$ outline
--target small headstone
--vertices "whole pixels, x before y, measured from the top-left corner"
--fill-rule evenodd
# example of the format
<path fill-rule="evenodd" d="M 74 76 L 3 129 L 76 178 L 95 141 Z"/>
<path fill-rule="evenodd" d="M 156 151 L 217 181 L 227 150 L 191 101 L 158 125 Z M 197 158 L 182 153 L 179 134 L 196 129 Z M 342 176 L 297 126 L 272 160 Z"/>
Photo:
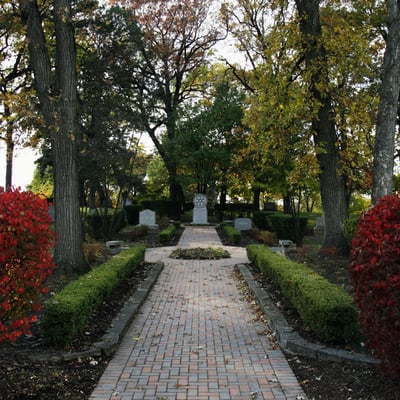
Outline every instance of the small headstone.
<path fill-rule="evenodd" d="M 292 240 L 279 240 L 278 242 L 281 247 L 281 253 L 284 255 L 286 255 L 289 251 L 292 245 L 294 244 Z"/>
<path fill-rule="evenodd" d="M 114 248 L 118 248 L 122 246 L 123 244 L 123 242 L 119 240 L 114 240 L 112 241 L 107 241 L 106 243 L 106 247 L 110 249 Z"/>
<path fill-rule="evenodd" d="M 279 245 L 285 248 L 289 247 L 294 244 L 292 240 L 279 240 Z"/>
<path fill-rule="evenodd" d="M 322 216 L 317 218 L 315 227 L 314 228 L 314 234 L 318 236 L 322 236 L 324 235 L 325 227 L 325 222 L 323 214 Z"/>
<path fill-rule="evenodd" d="M 158 228 L 158 226 L 156 223 L 156 213 L 150 209 L 146 209 L 139 212 L 139 225 L 145 225 L 149 227 L 150 228 Z"/>
<path fill-rule="evenodd" d="M 316 222 L 316 227 L 325 227 L 325 225 L 324 216 L 320 216 L 322 217 L 317 217 Z"/>
<path fill-rule="evenodd" d="M 193 201 L 194 205 L 193 214 L 193 219 L 192 223 L 195 224 L 208 224 L 207 200 L 207 199 L 206 195 L 202 194 L 196 194 Z"/>
<path fill-rule="evenodd" d="M 106 242 L 106 246 L 109 250 L 111 254 L 117 254 L 121 251 L 121 247 L 123 244 L 123 242 L 119 240 L 116 240 L 112 241 L 108 241 Z"/>
<path fill-rule="evenodd" d="M 252 222 L 250 218 L 236 218 L 234 222 L 234 228 L 240 231 L 252 230 Z"/>

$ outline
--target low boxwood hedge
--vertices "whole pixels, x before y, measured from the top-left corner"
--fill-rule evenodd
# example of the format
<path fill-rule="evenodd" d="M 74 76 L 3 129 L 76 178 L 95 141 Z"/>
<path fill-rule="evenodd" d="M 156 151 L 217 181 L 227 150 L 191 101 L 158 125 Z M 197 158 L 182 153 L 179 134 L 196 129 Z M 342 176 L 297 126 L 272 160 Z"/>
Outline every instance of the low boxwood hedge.
<path fill-rule="evenodd" d="M 222 228 L 230 243 L 233 244 L 239 244 L 241 239 L 241 232 L 233 227 L 228 225 L 223 225 Z"/>
<path fill-rule="evenodd" d="M 86 274 L 68 284 L 65 288 L 55 295 L 45 303 L 42 327 L 43 335 L 50 344 L 57 345 L 64 345 L 70 343 L 76 335 L 82 332 L 88 319 L 94 310 L 98 308 L 124 278 L 129 273 L 139 266 L 144 260 L 145 246 L 136 246 L 115 256 L 105 263 L 95 268 Z"/>
<path fill-rule="evenodd" d="M 177 229 L 175 225 L 173 224 L 171 224 L 168 226 L 160 232 L 159 237 L 161 243 L 167 243 L 172 239 L 175 234 Z"/>
<path fill-rule="evenodd" d="M 327 342 L 344 342 L 359 338 L 360 332 L 357 317 L 358 312 L 350 295 L 342 288 L 329 282 L 306 265 L 294 262 L 276 253 L 262 245 L 248 245 L 247 250 L 248 258 L 252 262 L 279 287 L 282 293 L 293 305 L 306 325 L 321 339 Z"/>

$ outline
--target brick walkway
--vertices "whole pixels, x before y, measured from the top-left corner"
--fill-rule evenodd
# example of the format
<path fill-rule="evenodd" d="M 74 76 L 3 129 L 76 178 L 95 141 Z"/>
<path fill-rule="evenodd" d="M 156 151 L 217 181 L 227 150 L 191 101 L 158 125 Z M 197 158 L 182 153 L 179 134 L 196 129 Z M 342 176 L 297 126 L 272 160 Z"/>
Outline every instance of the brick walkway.
<path fill-rule="evenodd" d="M 233 258 L 213 261 L 192 261 L 168 259 L 173 247 L 146 250 L 146 261 L 162 260 L 166 265 L 159 279 L 125 337 L 90 398 L 92 400 L 125 400 L 132 399 L 177 400 L 182 399 L 193 400 L 306 399 L 282 352 L 267 338 L 268 325 L 256 319 L 250 304 L 242 297 L 233 273 L 233 265 L 247 261 L 245 249 L 227 247 Z M 222 246 L 213 227 L 191 227 L 185 229 L 178 247 L 193 247 Z"/>

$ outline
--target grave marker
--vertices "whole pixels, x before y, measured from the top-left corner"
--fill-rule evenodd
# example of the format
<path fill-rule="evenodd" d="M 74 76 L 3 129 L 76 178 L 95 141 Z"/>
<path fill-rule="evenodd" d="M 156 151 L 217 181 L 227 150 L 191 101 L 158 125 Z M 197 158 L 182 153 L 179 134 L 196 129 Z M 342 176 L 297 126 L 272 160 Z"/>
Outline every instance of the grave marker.
<path fill-rule="evenodd" d="M 252 230 L 252 222 L 250 218 L 236 218 L 234 222 L 234 228 L 240 231 Z"/>
<path fill-rule="evenodd" d="M 139 225 L 145 225 L 149 227 L 150 228 L 158 228 L 158 226 L 156 223 L 156 213 L 150 209 L 146 209 L 139 212 Z"/>
<path fill-rule="evenodd" d="M 195 224 L 208 224 L 208 220 L 207 203 L 207 199 L 206 195 L 202 194 L 196 194 L 193 201 L 194 205 L 193 214 L 193 219 L 192 223 Z"/>

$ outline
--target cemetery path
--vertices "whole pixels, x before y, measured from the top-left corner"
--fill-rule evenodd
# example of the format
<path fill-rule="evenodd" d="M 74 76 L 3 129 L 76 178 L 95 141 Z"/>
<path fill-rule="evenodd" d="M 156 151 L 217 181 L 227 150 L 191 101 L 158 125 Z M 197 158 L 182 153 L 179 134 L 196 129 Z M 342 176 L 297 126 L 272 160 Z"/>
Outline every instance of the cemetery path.
<path fill-rule="evenodd" d="M 214 228 L 209 226 L 186 227 L 177 246 L 182 248 L 193 247 L 223 247 L 230 252 L 232 258 L 216 260 L 181 260 L 169 258 L 171 251 L 177 247 L 146 249 L 146 261 L 153 262 L 160 260 L 164 262 L 165 267 L 154 287 L 91 395 L 90 400 L 163 399 L 209 400 L 214 399 L 286 399 L 293 400 L 306 398 L 284 355 L 269 336 L 270 330 L 265 322 L 256 318 L 249 302 L 243 298 L 234 275 L 234 266 L 239 263 L 247 262 L 246 249 L 237 247 L 223 246 Z"/>

